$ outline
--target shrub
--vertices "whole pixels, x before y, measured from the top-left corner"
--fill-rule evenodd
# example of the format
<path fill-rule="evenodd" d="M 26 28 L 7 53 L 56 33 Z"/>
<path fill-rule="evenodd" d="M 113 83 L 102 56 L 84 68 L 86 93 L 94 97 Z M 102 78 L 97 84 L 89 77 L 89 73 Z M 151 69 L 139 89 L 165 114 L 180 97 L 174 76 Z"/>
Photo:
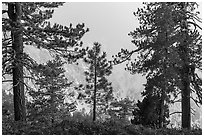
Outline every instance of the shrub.
<path fill-rule="evenodd" d="M 154 129 L 140 125 L 134 125 L 126 123 L 125 124 L 123 120 L 115 119 L 108 119 L 105 121 L 97 121 L 93 122 L 87 117 L 83 119 L 84 118 L 74 117 L 70 116 L 70 118 L 62 121 L 53 125 L 43 125 L 43 123 L 37 122 L 39 123 L 29 122 L 15 122 L 11 119 L 7 119 L 7 121 L 4 120 L 2 126 L 2 131 L 3 135 L 54 135 L 52 134 L 59 135 L 201 135 L 202 133 L 202 129 L 197 128 L 190 131 L 188 130 L 183 130 L 174 128 L 172 129 L 165 128 L 159 129 Z"/>

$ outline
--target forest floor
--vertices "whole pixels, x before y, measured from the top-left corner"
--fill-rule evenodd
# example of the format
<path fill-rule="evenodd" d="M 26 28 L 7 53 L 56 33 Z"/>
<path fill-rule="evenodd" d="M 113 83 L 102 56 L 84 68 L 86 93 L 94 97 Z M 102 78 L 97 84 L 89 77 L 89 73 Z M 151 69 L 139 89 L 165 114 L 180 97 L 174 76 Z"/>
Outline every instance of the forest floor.
<path fill-rule="evenodd" d="M 191 130 L 185 130 L 173 128 L 172 129 L 166 128 L 158 129 L 154 129 L 146 127 L 135 125 L 129 124 L 125 124 L 122 122 L 114 121 L 96 122 L 84 121 L 64 120 L 65 121 L 48 126 L 48 124 L 44 123 L 32 123 L 12 122 L 14 123 L 8 122 L 3 122 L 2 127 L 2 134 L 5 135 L 23 135 L 21 134 L 28 135 L 202 135 L 202 129 L 199 128 L 195 128 Z"/>

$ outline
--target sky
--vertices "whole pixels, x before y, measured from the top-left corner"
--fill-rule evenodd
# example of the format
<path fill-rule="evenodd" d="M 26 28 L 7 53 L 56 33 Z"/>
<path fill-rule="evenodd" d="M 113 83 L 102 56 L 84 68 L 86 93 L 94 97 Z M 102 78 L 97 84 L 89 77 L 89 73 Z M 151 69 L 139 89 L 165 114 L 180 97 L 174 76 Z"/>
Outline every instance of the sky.
<path fill-rule="evenodd" d="M 102 44 L 102 48 L 108 53 L 108 57 L 112 57 L 112 54 L 116 54 L 120 49 L 122 47 L 128 48 L 132 48 L 131 39 L 127 34 L 135 29 L 139 25 L 137 19 L 134 17 L 133 12 L 136 11 L 139 6 L 141 6 L 141 3 L 134 2 L 134 3 L 119 2 L 115 3 L 111 2 L 96 2 L 98 3 L 90 2 L 69 2 L 71 3 L 66 3 L 60 8 L 56 9 L 51 22 L 55 22 L 59 23 L 63 25 L 69 25 L 71 22 L 74 26 L 79 23 L 85 23 L 85 26 L 91 30 L 82 38 L 85 46 L 92 45 L 96 41 Z"/>
<path fill-rule="evenodd" d="M 69 26 L 71 22 L 74 26 L 80 23 L 84 23 L 86 27 L 90 30 L 82 39 L 84 46 L 92 46 L 95 41 L 101 43 L 103 51 L 107 52 L 108 59 L 112 59 L 111 57 L 119 52 L 121 48 L 134 49 L 134 44 L 131 43 L 132 38 L 127 34 L 135 29 L 139 24 L 137 18 L 132 13 L 137 10 L 137 8 L 142 6 L 142 4 L 137 2 L 95 2 L 97 3 L 91 2 L 73 2 L 69 3 L 66 3 L 61 7 L 55 10 L 51 22 Z M 125 66 L 125 63 L 120 65 L 113 67 L 113 73 L 109 80 L 113 80 L 113 85 L 118 86 L 122 91 L 122 96 L 124 97 L 131 92 L 135 91 L 141 92 L 143 89 L 143 85 L 145 82 L 145 78 L 140 75 L 136 74 L 137 75 L 132 75 L 128 72 L 124 70 Z M 126 82 L 129 81 L 129 83 Z"/>

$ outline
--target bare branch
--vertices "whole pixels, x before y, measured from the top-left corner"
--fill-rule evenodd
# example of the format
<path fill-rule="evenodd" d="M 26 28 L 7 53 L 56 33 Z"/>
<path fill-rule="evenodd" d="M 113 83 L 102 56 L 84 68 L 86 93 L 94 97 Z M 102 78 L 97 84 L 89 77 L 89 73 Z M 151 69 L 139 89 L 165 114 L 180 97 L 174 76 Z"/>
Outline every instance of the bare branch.
<path fill-rule="evenodd" d="M 195 111 L 196 112 L 191 106 L 191 111 L 192 109 L 191 113 L 194 115 L 195 115 Z"/>
<path fill-rule="evenodd" d="M 139 48 L 139 49 L 134 50 L 128 53 L 128 55 L 126 57 L 124 56 L 124 57 L 122 57 L 123 59 L 120 58 L 120 59 L 116 59 L 113 61 L 114 62 L 114 65 L 117 65 L 120 64 L 128 60 L 130 60 L 131 56 L 132 56 L 132 54 L 134 54 L 136 52 L 140 51 L 141 49 Z M 121 59 L 121 60 L 120 59 Z"/>
<path fill-rule="evenodd" d="M 178 114 L 181 114 L 183 112 L 173 112 L 168 115 Z"/>
<path fill-rule="evenodd" d="M 196 29 L 197 26 L 201 31 L 203 29 L 197 24 L 193 22 L 188 21 L 188 23 L 194 25 Z"/>
<path fill-rule="evenodd" d="M 9 11 L 7 10 L 2 10 L 2 14 L 7 13 Z"/>
<path fill-rule="evenodd" d="M 190 97 L 195 103 L 198 107 L 200 107 L 197 100 L 192 97 Z"/>
<path fill-rule="evenodd" d="M 179 94 L 181 94 L 181 91 L 177 93 L 174 97 L 175 98 L 170 101 L 173 103 L 177 102 L 179 101 L 175 101 L 178 97 Z"/>
<path fill-rule="evenodd" d="M 13 82 L 13 80 L 2 80 L 2 83 L 9 82 Z"/>

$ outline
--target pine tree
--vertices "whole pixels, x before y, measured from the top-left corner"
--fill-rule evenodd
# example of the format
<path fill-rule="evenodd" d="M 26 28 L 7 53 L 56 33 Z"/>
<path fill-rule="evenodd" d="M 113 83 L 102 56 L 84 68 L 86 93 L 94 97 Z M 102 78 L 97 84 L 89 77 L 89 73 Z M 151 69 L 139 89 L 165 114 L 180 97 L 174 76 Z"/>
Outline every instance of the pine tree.
<path fill-rule="evenodd" d="M 158 98 L 162 98 L 158 96 L 160 95 L 148 95 L 144 97 L 142 101 L 138 101 L 134 110 L 132 113 L 134 117 L 135 118 L 131 119 L 131 123 L 134 124 L 138 125 L 141 124 L 144 126 L 148 126 L 154 128 L 159 128 L 160 126 L 160 111 L 161 101 L 158 100 Z M 169 121 L 168 122 L 169 112 L 168 105 L 165 104 L 163 108 L 164 110 L 164 119 L 162 119 L 163 123 L 163 127 L 166 127 L 168 125 Z"/>
<path fill-rule="evenodd" d="M 180 22 L 180 29 L 177 34 L 181 39 L 179 41 L 178 53 L 180 58 L 182 62 L 180 69 L 179 67 L 179 72 L 182 84 L 181 91 L 182 105 L 181 103 L 182 109 L 182 128 L 185 128 L 190 129 L 191 127 L 191 106 L 190 102 L 191 96 L 192 91 L 195 90 L 197 95 L 197 99 L 195 101 L 197 105 L 198 101 L 201 105 L 202 103 L 201 99 L 202 99 L 201 79 L 198 76 L 196 81 L 195 78 L 198 75 L 195 73 L 195 69 L 201 69 L 201 62 L 202 58 L 201 51 L 197 51 L 200 50 L 202 45 L 201 43 L 202 41 L 200 33 L 197 28 L 198 28 L 202 29 L 196 23 L 201 20 L 197 17 L 197 13 L 194 13 L 195 8 L 197 7 L 197 3 L 188 3 L 183 2 L 178 4 L 176 6 L 179 10 L 178 18 L 177 22 Z M 193 88 L 191 88 L 191 83 L 193 86 Z M 194 30 L 191 28 L 194 27 Z"/>
<path fill-rule="evenodd" d="M 26 110 L 25 112 L 25 107 L 24 88 L 23 69 L 23 65 L 18 63 L 21 59 L 22 60 L 23 49 L 22 32 L 19 25 L 21 20 L 22 10 L 20 4 L 18 3 L 12 4 L 14 3 L 9 3 L 8 6 L 8 16 L 10 20 L 10 27 L 13 28 L 13 29 L 10 34 L 11 38 L 10 38 L 12 42 L 11 42 L 13 53 L 13 60 L 12 64 L 13 66 L 11 70 L 12 70 L 13 80 L 13 84 L 14 102 L 14 106 L 15 120 L 25 120 Z"/>
<path fill-rule="evenodd" d="M 37 64 L 28 54 L 23 51 L 24 46 L 34 46 L 40 49 L 42 48 L 48 50 L 50 53 L 59 54 L 65 57 L 70 62 L 76 61 L 76 60 L 84 55 L 85 51 L 86 50 L 78 48 L 82 46 L 82 44 L 80 40 L 84 34 L 89 30 L 84 30 L 84 24 L 78 24 L 74 29 L 70 23 L 70 27 L 63 26 L 55 23 L 52 27 L 47 19 L 51 18 L 55 8 L 62 6 L 63 3 L 57 2 L 26 2 L 22 3 L 18 2 L 5 2 L 3 6 L 2 14 L 3 12 L 2 25 L 3 36 L 2 43 L 2 52 L 3 56 L 2 67 L 3 68 L 2 77 L 9 75 L 11 75 L 13 80 L 4 79 L 3 82 L 12 82 L 13 87 L 14 99 L 14 107 L 15 119 L 16 121 L 25 119 L 26 112 L 25 111 L 25 102 L 24 87 L 26 84 L 24 81 L 25 78 L 34 79 L 35 77 L 32 71 L 36 68 Z"/>
<path fill-rule="evenodd" d="M 87 63 L 89 66 L 87 71 L 85 71 L 86 79 L 86 80 L 88 84 L 86 86 L 86 95 L 90 96 L 87 98 L 89 103 L 93 103 L 93 121 L 97 120 L 96 119 L 96 111 L 105 111 L 108 105 L 108 101 L 112 96 L 112 89 L 111 82 L 108 82 L 108 80 L 106 77 L 110 75 L 112 71 L 112 65 L 107 61 L 105 52 L 101 53 L 101 46 L 100 44 L 96 42 L 93 47 L 92 49 L 89 49 L 87 54 L 84 59 L 85 63 Z"/>
<path fill-rule="evenodd" d="M 182 128 L 190 128 L 190 92 L 193 91 L 196 93 L 198 98 L 193 100 L 197 103 L 199 102 L 201 105 L 201 80 L 196 73 L 194 69 L 201 69 L 201 36 L 198 30 L 200 28 L 197 22 L 201 20 L 198 17 L 198 13 L 193 12 L 196 8 L 196 3 L 163 3 L 157 2 L 155 3 L 144 3 L 144 8 L 139 8 L 135 14 L 138 18 L 141 25 L 135 31 L 128 33 L 133 38 L 132 42 L 136 45 L 137 49 L 130 51 L 123 49 L 121 51 L 116 57 L 115 55 L 114 63 L 116 64 L 121 63 L 127 60 L 131 60 L 131 58 L 134 53 L 139 53 L 134 61 L 130 61 L 127 65 L 127 69 L 132 73 L 141 73 L 146 74 L 147 81 L 150 81 L 146 85 L 147 88 L 152 82 L 152 87 L 155 87 L 161 94 L 162 102 L 168 102 L 170 94 L 172 94 L 176 97 L 181 91 L 182 97 Z M 162 109 L 160 116 L 162 120 L 163 114 L 163 110 Z M 193 86 L 190 90 L 190 82 Z M 161 104 L 161 109 L 164 104 Z M 158 76 L 161 78 L 154 78 Z M 159 86 L 159 82 L 162 86 Z M 153 80 L 155 79 L 160 81 Z"/>
<path fill-rule="evenodd" d="M 29 94 L 32 98 L 32 100 L 29 106 L 31 110 L 30 115 L 33 116 L 34 120 L 36 120 L 38 116 L 39 117 L 43 117 L 45 118 L 53 124 L 55 120 L 56 115 L 59 111 L 61 107 L 65 105 L 64 101 L 65 95 L 65 90 L 70 86 L 72 82 L 68 82 L 68 79 L 65 77 L 63 65 L 65 62 L 62 61 L 59 56 L 56 56 L 54 60 L 52 60 L 48 61 L 45 65 L 43 64 L 39 65 L 38 69 L 37 70 L 39 74 L 39 78 L 36 82 L 36 85 L 38 85 L 38 90 L 36 91 L 29 92 Z"/>

